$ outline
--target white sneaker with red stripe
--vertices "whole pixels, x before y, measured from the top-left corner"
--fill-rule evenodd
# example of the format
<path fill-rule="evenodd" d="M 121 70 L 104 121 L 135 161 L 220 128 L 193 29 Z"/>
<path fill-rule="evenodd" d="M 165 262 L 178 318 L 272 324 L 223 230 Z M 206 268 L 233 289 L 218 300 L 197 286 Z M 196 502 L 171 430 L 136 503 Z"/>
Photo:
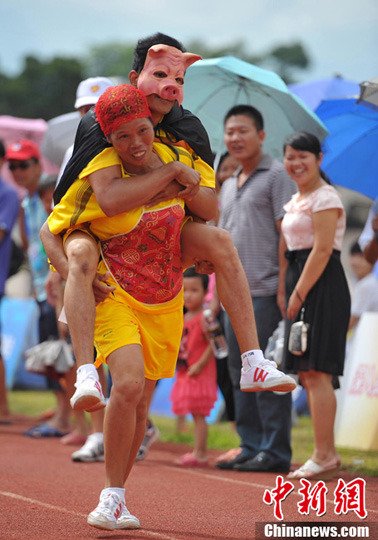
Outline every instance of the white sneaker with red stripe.
<path fill-rule="evenodd" d="M 266 360 L 260 351 L 249 351 L 242 355 L 242 364 L 240 384 L 240 390 L 247 392 L 270 391 L 277 391 L 285 393 L 294 390 L 297 385 L 293 378 L 285 374 L 277 369 L 277 364 L 273 361 Z"/>
<path fill-rule="evenodd" d="M 91 412 L 98 410 L 106 406 L 106 402 L 99 380 L 91 376 L 83 378 L 80 377 L 75 384 L 76 390 L 70 400 L 71 407 L 75 410 L 81 410 Z"/>
<path fill-rule="evenodd" d="M 122 507 L 123 503 L 118 495 L 112 492 L 103 493 L 102 491 L 98 506 L 88 515 L 87 522 L 90 525 L 100 529 L 113 530 L 117 528 L 117 520 L 120 516 L 122 512 Z"/>

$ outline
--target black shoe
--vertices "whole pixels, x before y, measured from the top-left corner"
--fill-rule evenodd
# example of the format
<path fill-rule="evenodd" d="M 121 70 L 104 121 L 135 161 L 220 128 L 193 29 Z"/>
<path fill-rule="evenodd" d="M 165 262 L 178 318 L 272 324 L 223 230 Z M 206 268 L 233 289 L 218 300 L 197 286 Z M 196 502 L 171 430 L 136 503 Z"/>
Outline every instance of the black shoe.
<path fill-rule="evenodd" d="M 235 465 L 232 469 L 245 472 L 288 472 L 290 468 L 290 464 L 277 460 L 270 456 L 267 452 L 261 451 L 254 458 L 246 460 L 243 462 Z"/>
<path fill-rule="evenodd" d="M 240 465 L 247 461 L 252 459 L 250 454 L 246 454 L 242 452 L 242 453 L 235 457 L 234 459 L 226 461 L 223 461 L 216 463 L 216 467 L 223 470 L 230 470 L 234 469 L 236 465 Z"/>

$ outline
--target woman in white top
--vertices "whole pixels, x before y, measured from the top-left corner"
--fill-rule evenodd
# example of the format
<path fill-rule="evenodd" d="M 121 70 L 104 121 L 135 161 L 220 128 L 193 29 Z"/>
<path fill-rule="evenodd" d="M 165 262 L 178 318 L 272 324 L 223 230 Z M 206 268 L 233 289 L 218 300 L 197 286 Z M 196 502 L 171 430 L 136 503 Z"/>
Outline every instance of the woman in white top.
<path fill-rule="evenodd" d="M 298 191 L 284 207 L 286 212 L 282 224 L 279 297 L 280 306 L 287 319 L 284 358 L 286 370 L 299 374 L 301 384 L 306 388 L 314 430 L 314 450 L 310 459 L 298 469 L 289 474 L 289 478 L 327 479 L 335 475 L 340 467 L 340 459 L 336 452 L 334 441 L 334 423 L 336 408 L 334 389 L 338 387 L 338 376 L 343 374 L 346 337 L 350 313 L 350 298 L 348 286 L 340 260 L 340 251 L 345 229 L 345 212 L 338 194 L 321 172 L 320 167 L 322 156 L 320 142 L 314 135 L 302 132 L 290 136 L 284 146 L 284 164 L 288 173 L 298 186 Z M 288 352 L 288 336 L 291 324 L 300 319 L 302 312 L 309 327 L 309 339 L 307 349 L 300 357 Z"/>

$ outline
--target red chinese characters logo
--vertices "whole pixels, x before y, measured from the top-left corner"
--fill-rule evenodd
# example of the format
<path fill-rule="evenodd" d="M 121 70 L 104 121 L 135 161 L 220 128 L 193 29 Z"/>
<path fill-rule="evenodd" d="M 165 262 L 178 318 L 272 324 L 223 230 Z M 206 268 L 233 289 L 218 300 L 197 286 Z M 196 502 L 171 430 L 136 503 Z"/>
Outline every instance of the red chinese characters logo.
<path fill-rule="evenodd" d="M 363 519 L 367 517 L 366 503 L 365 498 L 366 480 L 359 478 L 347 483 L 342 479 L 339 479 L 334 493 L 335 514 L 346 514 L 351 511 L 354 511 L 359 518 Z"/>
<path fill-rule="evenodd" d="M 294 490 L 294 486 L 291 482 L 287 481 L 285 482 L 283 476 L 276 476 L 276 487 L 271 490 L 265 490 L 263 497 L 263 501 L 268 505 L 274 504 L 274 516 L 279 520 L 283 520 L 282 503 L 290 493 Z"/>
<path fill-rule="evenodd" d="M 366 518 L 368 514 L 366 507 L 365 493 L 366 485 L 366 481 L 360 478 L 358 478 L 347 483 L 343 479 L 339 479 L 336 487 L 334 491 L 334 513 L 338 515 L 345 514 L 353 511 L 361 519 Z M 301 515 L 308 515 L 313 512 L 318 516 L 322 516 L 326 514 L 327 508 L 327 499 L 328 489 L 324 481 L 319 481 L 312 485 L 310 481 L 306 479 L 300 479 L 301 486 L 297 492 L 300 499 L 297 504 L 298 513 Z M 273 505 L 274 515 L 277 520 L 283 520 L 284 518 L 282 503 L 294 490 L 294 485 L 289 481 L 285 481 L 282 476 L 276 476 L 276 486 L 270 490 L 266 489 L 263 496 L 263 502 L 268 505 Z"/>
<path fill-rule="evenodd" d="M 300 482 L 303 486 L 297 491 L 303 498 L 297 503 L 298 512 L 303 515 L 308 515 L 311 510 L 315 511 L 317 516 L 323 516 L 326 512 L 326 496 L 328 492 L 328 489 L 323 481 L 318 481 L 311 489 L 311 482 L 306 479 L 301 479 Z"/>

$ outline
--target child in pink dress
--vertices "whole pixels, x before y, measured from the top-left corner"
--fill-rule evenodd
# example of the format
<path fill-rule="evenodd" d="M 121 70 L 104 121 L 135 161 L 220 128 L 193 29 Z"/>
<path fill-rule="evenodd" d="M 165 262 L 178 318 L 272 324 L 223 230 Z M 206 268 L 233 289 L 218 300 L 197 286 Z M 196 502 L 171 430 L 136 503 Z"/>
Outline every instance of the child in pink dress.
<path fill-rule="evenodd" d="M 204 274 L 197 274 L 193 268 L 189 268 L 184 274 L 184 305 L 186 310 L 184 318 L 184 327 L 176 374 L 176 379 L 171 393 L 172 409 L 176 415 L 182 415 L 191 414 L 194 421 L 194 447 L 193 451 L 183 455 L 175 463 L 179 465 L 192 467 L 206 466 L 208 462 L 207 455 L 207 437 L 208 431 L 206 419 L 214 405 L 217 397 L 216 364 L 206 332 L 203 315 L 203 305 L 208 285 L 208 276 Z"/>

